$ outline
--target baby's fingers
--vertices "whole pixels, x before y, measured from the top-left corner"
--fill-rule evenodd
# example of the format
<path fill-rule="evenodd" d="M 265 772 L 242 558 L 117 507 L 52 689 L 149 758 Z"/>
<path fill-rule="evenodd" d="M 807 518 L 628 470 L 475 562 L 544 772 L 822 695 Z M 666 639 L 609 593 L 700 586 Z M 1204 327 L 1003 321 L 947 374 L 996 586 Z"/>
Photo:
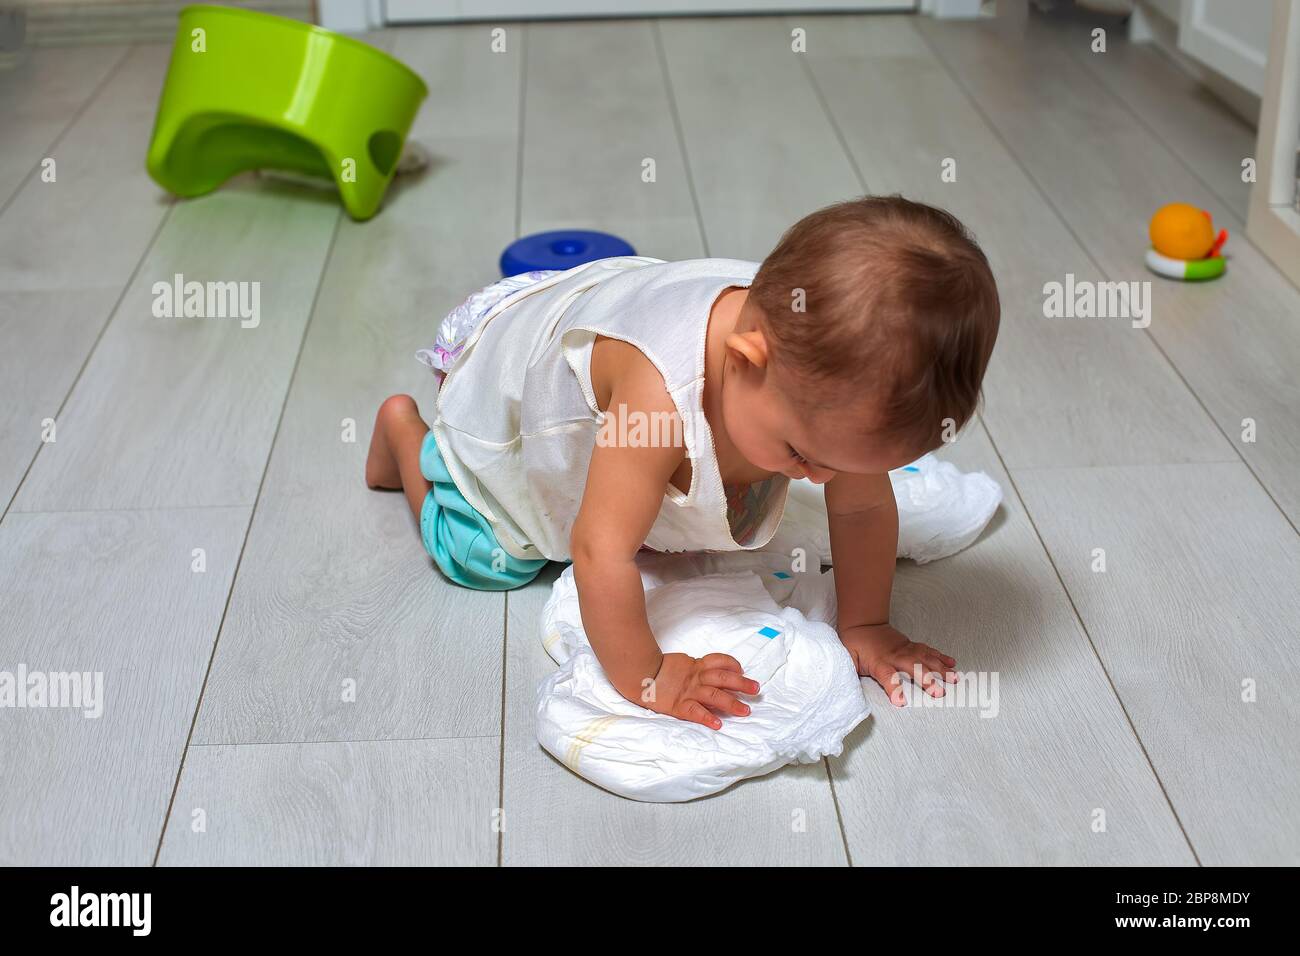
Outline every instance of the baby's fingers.
<path fill-rule="evenodd" d="M 941 676 L 944 681 L 948 683 L 956 683 L 958 679 L 958 675 L 951 665 L 945 663 L 942 655 L 936 653 L 930 656 L 926 662 L 928 670 L 936 674 Z"/>
<path fill-rule="evenodd" d="M 919 655 L 910 659 L 905 662 L 907 674 L 913 683 L 921 688 L 932 697 L 941 698 L 946 694 L 941 673 L 935 668 L 933 660 L 928 661 Z"/>
<path fill-rule="evenodd" d="M 743 668 L 735 658 L 729 655 L 718 653 L 711 653 L 700 659 L 703 670 L 717 670 L 730 671 L 739 674 L 743 672 Z"/>
<path fill-rule="evenodd" d="M 715 730 L 721 729 L 722 721 L 702 704 L 695 700 L 687 700 L 681 704 L 675 716 L 680 719 L 701 724 Z"/>
<path fill-rule="evenodd" d="M 731 694 L 723 690 L 702 684 L 693 696 L 697 700 L 716 711 L 738 717 L 749 716 L 750 708 Z"/>
<path fill-rule="evenodd" d="M 927 670 L 922 673 L 921 685 L 930 696 L 937 698 L 945 697 L 945 689 L 943 683 L 942 675 L 934 670 Z"/>
<path fill-rule="evenodd" d="M 759 684 L 755 681 L 746 677 L 742 673 L 729 670 L 713 669 L 703 671 L 700 675 L 699 679 L 702 684 L 709 686 L 751 695 L 759 694 Z"/>
<path fill-rule="evenodd" d="M 920 644 L 916 645 L 920 652 L 920 656 L 924 658 L 931 668 L 937 672 L 943 672 L 946 680 L 955 681 L 956 675 L 953 670 L 956 663 L 954 658 L 928 645 Z"/>
<path fill-rule="evenodd" d="M 898 707 L 904 706 L 906 702 L 906 693 L 902 686 L 902 674 L 886 662 L 869 667 L 869 675 L 885 690 L 892 704 Z"/>

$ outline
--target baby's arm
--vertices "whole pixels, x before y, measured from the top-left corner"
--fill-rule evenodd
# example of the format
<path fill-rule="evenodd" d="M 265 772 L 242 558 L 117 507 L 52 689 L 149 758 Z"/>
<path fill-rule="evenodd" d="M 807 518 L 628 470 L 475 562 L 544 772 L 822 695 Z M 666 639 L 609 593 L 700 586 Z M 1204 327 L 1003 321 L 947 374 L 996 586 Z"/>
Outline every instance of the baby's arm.
<path fill-rule="evenodd" d="M 744 678 L 738 661 L 718 653 L 698 660 L 683 654 L 662 654 L 648 623 L 642 582 L 634 558 L 656 520 L 670 478 L 685 458 L 683 447 L 624 447 L 596 443 L 589 468 L 582 503 L 571 533 L 570 547 L 584 630 L 609 680 L 624 697 L 651 710 L 718 728 L 722 725 L 713 711 L 744 717 L 750 710 L 733 692 L 758 693 L 758 683 Z M 644 360 L 629 367 L 614 384 L 607 407 L 609 415 L 676 413 L 654 365 Z"/>
<path fill-rule="evenodd" d="M 889 624 L 890 602 L 898 541 L 898 513 L 889 475 L 860 475 L 840 473 L 826 484 L 826 498 L 837 595 L 837 628 L 842 641 L 853 657 L 859 674 L 876 679 L 899 707 L 905 703 L 905 694 L 897 675 L 901 672 L 913 676 L 919 668 L 921 685 L 935 698 L 945 694 L 937 675 L 950 682 L 956 681 L 955 660 L 928 646 L 913 642 Z"/>

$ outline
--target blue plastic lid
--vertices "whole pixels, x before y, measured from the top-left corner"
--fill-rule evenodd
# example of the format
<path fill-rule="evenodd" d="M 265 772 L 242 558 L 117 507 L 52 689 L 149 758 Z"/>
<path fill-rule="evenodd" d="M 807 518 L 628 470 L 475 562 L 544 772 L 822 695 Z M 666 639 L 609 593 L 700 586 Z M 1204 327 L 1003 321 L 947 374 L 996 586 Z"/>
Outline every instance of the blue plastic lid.
<path fill-rule="evenodd" d="M 509 245 L 501 255 L 500 264 L 503 278 L 537 270 L 564 270 L 604 258 L 637 255 L 632 246 L 621 238 L 603 232 L 584 230 L 557 230 L 525 236 Z"/>

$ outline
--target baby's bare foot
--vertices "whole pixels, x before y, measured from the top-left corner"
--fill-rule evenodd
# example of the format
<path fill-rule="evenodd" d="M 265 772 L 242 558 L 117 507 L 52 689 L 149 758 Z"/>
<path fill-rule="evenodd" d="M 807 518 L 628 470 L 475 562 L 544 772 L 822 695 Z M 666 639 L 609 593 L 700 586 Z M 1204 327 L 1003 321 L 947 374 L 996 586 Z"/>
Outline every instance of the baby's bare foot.
<path fill-rule="evenodd" d="M 368 486 L 374 489 L 402 489 L 403 485 L 396 456 L 391 451 L 387 436 L 392 423 L 400 419 L 419 416 L 418 407 L 410 395 L 393 395 L 381 405 L 377 414 L 365 468 L 365 479 Z"/>

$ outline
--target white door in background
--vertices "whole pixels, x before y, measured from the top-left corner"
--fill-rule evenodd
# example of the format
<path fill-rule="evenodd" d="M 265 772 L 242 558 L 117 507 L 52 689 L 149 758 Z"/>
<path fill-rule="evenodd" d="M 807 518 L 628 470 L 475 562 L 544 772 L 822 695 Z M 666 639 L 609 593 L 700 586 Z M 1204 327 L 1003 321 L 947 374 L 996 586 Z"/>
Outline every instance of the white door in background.
<path fill-rule="evenodd" d="M 818 11 L 913 10 L 917 6 L 915 0 L 386 0 L 386 23 L 405 23 L 494 18 L 525 19 L 557 17 L 648 16 L 684 14 L 739 13 L 747 12 Z"/>

